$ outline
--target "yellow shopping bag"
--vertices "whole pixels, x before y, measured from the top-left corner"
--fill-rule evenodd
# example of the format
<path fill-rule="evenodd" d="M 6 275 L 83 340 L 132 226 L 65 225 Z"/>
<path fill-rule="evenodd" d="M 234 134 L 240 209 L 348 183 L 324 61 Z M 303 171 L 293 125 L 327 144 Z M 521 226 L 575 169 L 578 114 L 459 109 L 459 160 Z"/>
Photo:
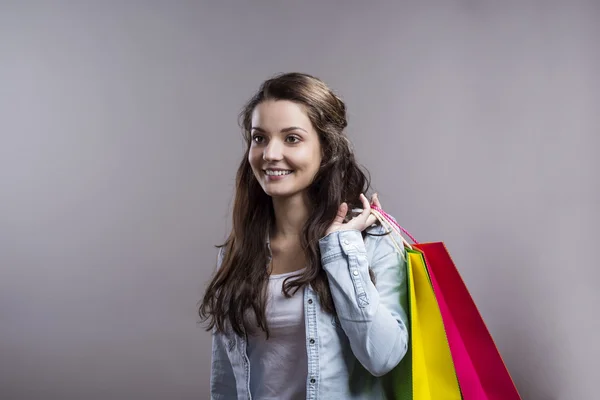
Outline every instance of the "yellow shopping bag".
<path fill-rule="evenodd" d="M 442 318 L 429 277 L 423 256 L 418 250 L 406 249 L 409 283 L 409 298 L 412 345 L 412 386 L 413 400 L 461 400 L 462 398 Z"/>

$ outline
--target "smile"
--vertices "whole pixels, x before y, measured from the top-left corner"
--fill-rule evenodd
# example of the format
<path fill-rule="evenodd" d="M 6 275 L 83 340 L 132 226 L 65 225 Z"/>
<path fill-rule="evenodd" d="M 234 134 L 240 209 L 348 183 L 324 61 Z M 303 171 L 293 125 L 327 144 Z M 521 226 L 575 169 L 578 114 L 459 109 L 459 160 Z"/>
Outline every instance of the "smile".
<path fill-rule="evenodd" d="M 264 173 L 268 176 L 283 176 L 291 174 L 294 171 L 288 170 L 285 171 L 281 170 L 265 170 Z"/>

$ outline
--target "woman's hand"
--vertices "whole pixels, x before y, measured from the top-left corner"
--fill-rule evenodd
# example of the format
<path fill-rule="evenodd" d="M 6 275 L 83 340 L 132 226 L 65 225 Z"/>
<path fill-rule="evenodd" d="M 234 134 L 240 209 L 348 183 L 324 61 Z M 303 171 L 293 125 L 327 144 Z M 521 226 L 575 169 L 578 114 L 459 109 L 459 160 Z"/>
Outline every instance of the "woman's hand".
<path fill-rule="evenodd" d="M 344 218 L 346 217 L 348 210 L 348 205 L 344 202 L 339 206 L 336 218 L 326 232 L 326 235 L 337 231 L 350 230 L 357 230 L 362 231 L 372 225 L 377 221 L 376 217 L 371 214 L 371 204 L 377 207 L 382 208 L 377 194 L 373 194 L 370 205 L 364 194 L 360 194 L 360 199 L 363 205 L 363 212 L 344 224 Z"/>

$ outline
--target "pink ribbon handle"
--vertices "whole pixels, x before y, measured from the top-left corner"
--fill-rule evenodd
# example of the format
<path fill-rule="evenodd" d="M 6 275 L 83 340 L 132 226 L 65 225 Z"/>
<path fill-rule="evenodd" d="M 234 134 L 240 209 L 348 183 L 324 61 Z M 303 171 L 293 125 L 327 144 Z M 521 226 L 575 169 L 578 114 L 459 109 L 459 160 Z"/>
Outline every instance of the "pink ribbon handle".
<path fill-rule="evenodd" d="M 418 242 L 408 231 L 398 224 L 398 222 L 391 216 L 379 207 L 371 205 L 371 208 L 377 211 L 389 222 L 394 225 L 402 232 L 408 236 L 413 242 L 413 243 L 418 244 Z"/>

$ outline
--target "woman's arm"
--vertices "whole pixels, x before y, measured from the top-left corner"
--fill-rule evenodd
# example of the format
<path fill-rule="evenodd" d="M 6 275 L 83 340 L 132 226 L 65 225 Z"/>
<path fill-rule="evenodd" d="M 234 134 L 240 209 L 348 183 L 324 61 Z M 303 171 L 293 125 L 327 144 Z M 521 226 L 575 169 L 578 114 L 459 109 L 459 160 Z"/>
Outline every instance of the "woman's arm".
<path fill-rule="evenodd" d="M 227 353 L 225 335 L 213 331 L 212 338 L 212 352 L 211 369 L 210 388 L 211 400 L 227 400 L 237 398 L 236 383 L 232 367 Z"/>
<path fill-rule="evenodd" d="M 388 236 L 377 237 L 370 266 L 367 257 L 367 250 L 360 231 L 353 229 L 332 232 L 320 240 L 322 265 L 328 276 L 330 288 L 340 323 L 349 340 L 352 351 L 361 364 L 374 376 L 382 376 L 397 366 L 407 352 L 408 345 L 407 290 L 407 282 L 405 258 L 399 254 Z M 369 266 L 375 274 L 376 285 L 372 283 L 369 273 Z M 384 229 L 379 226 L 371 230 L 372 233 L 384 233 Z"/>

